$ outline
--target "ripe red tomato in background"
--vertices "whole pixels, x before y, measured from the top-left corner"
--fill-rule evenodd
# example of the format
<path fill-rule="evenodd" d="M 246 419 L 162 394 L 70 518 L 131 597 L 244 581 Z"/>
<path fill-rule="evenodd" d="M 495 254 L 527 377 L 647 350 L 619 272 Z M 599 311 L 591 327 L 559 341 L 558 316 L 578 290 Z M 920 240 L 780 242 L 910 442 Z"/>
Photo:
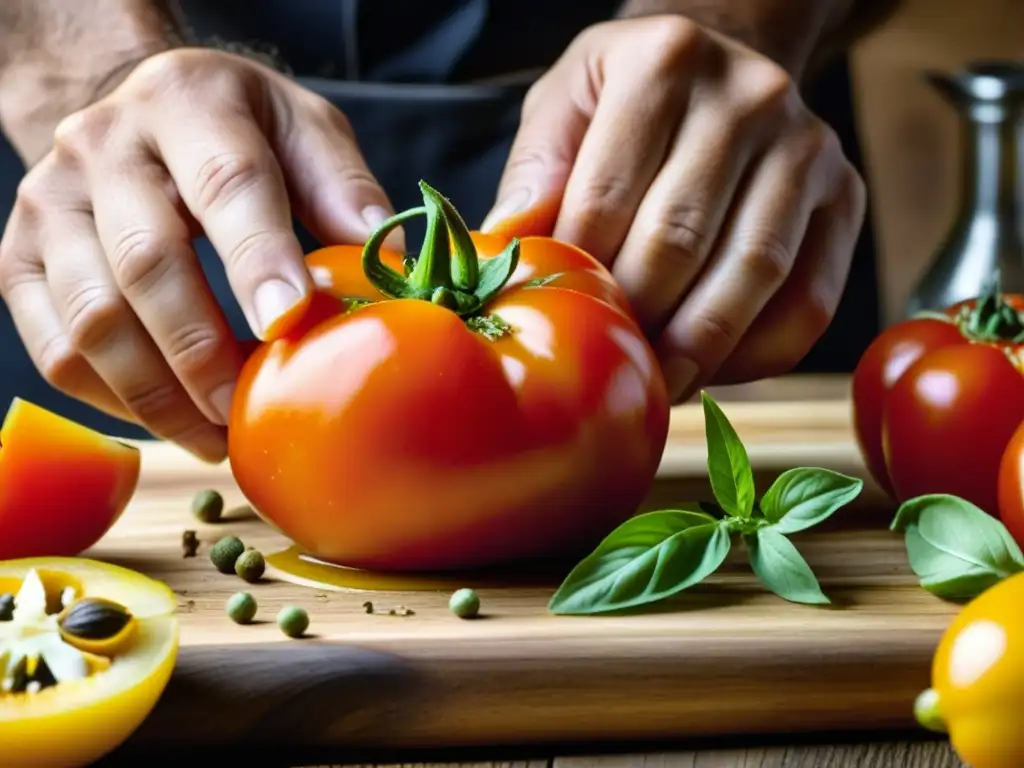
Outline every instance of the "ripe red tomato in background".
<path fill-rule="evenodd" d="M 910 366 L 928 352 L 944 346 L 964 343 L 964 338 L 955 325 L 931 318 L 905 322 L 889 327 L 878 336 L 864 353 L 852 377 L 852 393 L 855 437 L 871 476 L 889 495 L 895 496 L 884 455 L 882 437 L 884 408 L 889 391 Z"/>
<path fill-rule="evenodd" d="M 1002 457 L 1000 468 L 998 493 L 1000 518 L 1016 541 L 1024 548 L 1024 423 L 1015 432 Z"/>
<path fill-rule="evenodd" d="M 1023 297 L 992 293 L 981 299 L 958 303 L 938 316 L 910 319 L 887 328 L 866 350 L 852 378 L 854 433 L 870 474 L 880 486 L 898 501 L 929 493 L 949 493 L 963 498 L 997 516 L 1000 463 L 1011 437 L 1024 418 L 1024 376 L 1021 369 L 1021 336 L 1024 326 L 1018 313 L 1024 305 Z"/>

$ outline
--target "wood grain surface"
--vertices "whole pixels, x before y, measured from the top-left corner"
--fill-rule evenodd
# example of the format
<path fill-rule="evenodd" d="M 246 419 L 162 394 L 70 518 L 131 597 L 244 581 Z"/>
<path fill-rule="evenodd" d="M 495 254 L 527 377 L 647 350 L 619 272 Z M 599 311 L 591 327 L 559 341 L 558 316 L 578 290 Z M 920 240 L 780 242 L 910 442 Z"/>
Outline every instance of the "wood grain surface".
<path fill-rule="evenodd" d="M 960 768 L 964 766 L 946 742 L 925 741 L 921 742 L 886 742 L 849 745 L 797 746 L 689 751 L 650 754 L 556 758 L 551 761 L 551 768 Z"/>
<path fill-rule="evenodd" d="M 928 684 L 930 654 L 956 608 L 921 591 L 908 567 L 902 540 L 885 529 L 893 509 L 868 498 L 841 514 L 834 529 L 793 537 L 835 604 L 824 608 L 793 605 L 765 592 L 749 572 L 742 549 L 732 555 L 721 572 L 688 593 L 653 610 L 627 615 L 583 618 L 553 617 L 544 608 L 555 584 L 481 590 L 484 617 L 467 623 L 447 612 L 448 590 L 371 594 L 311 589 L 272 578 L 252 587 L 212 569 L 207 554 L 215 539 L 232 532 L 267 553 L 288 543 L 251 514 L 225 468 L 202 466 L 170 445 L 145 445 L 142 486 L 125 517 L 89 555 L 134 568 L 167 581 L 178 592 L 183 646 L 175 676 L 155 712 L 133 738 L 130 748 L 284 744 L 406 749 L 648 740 L 719 734 L 910 728 L 913 697 Z M 781 396 L 767 403 L 722 400 L 764 482 L 794 464 L 811 464 L 864 474 L 850 436 L 848 404 L 843 400 L 794 401 Z M 703 420 L 695 405 L 674 413 L 670 443 L 653 497 L 705 487 Z M 225 522 L 208 526 L 193 521 L 188 510 L 192 493 L 208 486 L 222 491 L 233 511 Z M 299 604 L 309 609 L 311 638 L 284 639 L 272 622 L 284 604 Z M 243 627 L 232 624 L 222 610 L 227 597 L 248 588 L 260 602 L 259 624 Z M 183 558 L 179 539 L 185 528 L 197 529 L 202 544 L 198 558 Z M 411 616 L 367 615 L 361 605 L 369 598 L 380 608 L 407 606 Z"/>
<path fill-rule="evenodd" d="M 784 746 L 756 746 L 689 749 L 650 753 L 636 752 L 616 754 L 504 760 L 497 758 L 458 762 L 385 762 L 379 763 L 313 762 L 246 752 L 244 748 L 236 747 L 228 755 L 239 764 L 254 767 L 273 768 L 967 768 L 945 740 L 895 740 L 857 743 L 817 744 L 791 744 Z M 139 764 L 137 755 L 123 754 L 98 763 L 94 768 L 134 768 Z M 201 758 L 210 759 L 209 754 L 196 754 L 192 757 L 166 761 L 165 765 L 186 766 Z"/>

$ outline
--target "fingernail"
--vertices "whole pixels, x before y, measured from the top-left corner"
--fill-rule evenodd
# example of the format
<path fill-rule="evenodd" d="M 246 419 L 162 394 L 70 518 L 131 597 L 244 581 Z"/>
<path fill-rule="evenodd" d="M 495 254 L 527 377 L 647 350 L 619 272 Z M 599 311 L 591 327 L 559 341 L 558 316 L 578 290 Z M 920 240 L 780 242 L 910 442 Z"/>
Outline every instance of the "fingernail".
<path fill-rule="evenodd" d="M 235 387 L 234 384 L 229 383 L 220 386 L 213 391 L 208 398 L 211 406 L 220 417 L 222 425 L 227 425 L 229 418 L 231 404 Z"/>
<path fill-rule="evenodd" d="M 254 295 L 254 304 L 257 323 L 260 327 L 253 330 L 262 338 L 273 324 L 301 301 L 303 297 L 302 293 L 294 286 L 280 279 L 272 279 L 265 282 L 258 287 Z"/>
<path fill-rule="evenodd" d="M 699 367 L 692 359 L 677 357 L 667 359 L 663 364 L 663 372 L 665 376 L 672 404 L 678 404 L 683 398 L 688 396 L 690 390 L 696 380 L 699 373 Z"/>
<path fill-rule="evenodd" d="M 379 205 L 372 205 L 362 209 L 362 216 L 370 231 L 376 230 L 383 222 L 392 216 L 391 212 Z M 404 230 L 399 226 L 392 230 L 383 243 L 388 247 L 405 252 L 405 243 Z"/>
<path fill-rule="evenodd" d="M 505 196 L 504 199 L 500 200 L 486 217 L 480 228 L 482 232 L 486 232 L 493 227 L 511 216 L 526 210 L 533 194 L 527 189 L 519 189 Z"/>

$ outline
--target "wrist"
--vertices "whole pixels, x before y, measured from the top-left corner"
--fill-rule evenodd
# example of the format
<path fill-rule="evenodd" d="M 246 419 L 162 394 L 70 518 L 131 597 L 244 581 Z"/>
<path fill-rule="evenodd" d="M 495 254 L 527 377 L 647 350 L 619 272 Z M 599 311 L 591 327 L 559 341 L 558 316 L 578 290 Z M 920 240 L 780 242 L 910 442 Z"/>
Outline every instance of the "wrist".
<path fill-rule="evenodd" d="M 105 14 L 94 6 L 92 14 L 88 16 L 87 4 L 82 4 L 83 15 L 78 17 L 78 10 L 72 12 L 73 19 L 62 18 L 52 23 L 40 14 L 35 26 L 14 40 L 0 66 L 0 127 L 27 167 L 34 165 L 50 149 L 54 129 L 62 119 L 98 100 L 111 91 L 145 58 L 183 44 L 183 33 L 167 9 L 169 3 L 118 0 L 104 5 L 117 7 Z"/>

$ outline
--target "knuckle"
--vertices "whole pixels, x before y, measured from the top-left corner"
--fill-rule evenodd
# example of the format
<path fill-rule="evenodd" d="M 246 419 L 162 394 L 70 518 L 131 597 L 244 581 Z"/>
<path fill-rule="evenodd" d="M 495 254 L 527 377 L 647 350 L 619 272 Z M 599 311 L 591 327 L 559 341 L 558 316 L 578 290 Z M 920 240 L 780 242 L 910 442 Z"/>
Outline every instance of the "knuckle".
<path fill-rule="evenodd" d="M 200 165 L 195 182 L 195 198 L 201 210 L 209 210 L 226 204 L 238 195 L 242 194 L 260 182 L 267 174 L 266 168 L 252 156 L 244 153 L 222 153 L 209 158 Z"/>
<path fill-rule="evenodd" d="M 580 201 L 576 207 L 575 216 L 585 229 L 593 226 L 602 227 L 609 218 L 621 215 L 624 205 L 633 195 L 630 185 L 620 178 L 611 175 L 590 180 L 580 192 Z M 540 161 L 539 153 L 534 153 L 535 162 Z M 522 157 L 524 163 L 529 162 L 529 156 Z M 551 163 L 547 160 L 549 168 Z"/>
<path fill-rule="evenodd" d="M 117 333 L 126 318 L 128 310 L 125 302 L 122 297 L 103 286 L 92 283 L 83 283 L 68 295 L 66 307 L 66 320 L 69 338 L 73 347 L 77 350 L 87 353 L 101 346 Z"/>
<path fill-rule="evenodd" d="M 830 286 L 821 285 L 813 288 L 806 296 L 804 312 L 804 326 L 812 339 L 817 339 L 825 332 L 832 322 L 837 306 L 839 297 Z"/>
<path fill-rule="evenodd" d="M 221 355 L 224 339 L 215 328 L 205 323 L 192 323 L 182 325 L 173 332 L 166 341 L 165 355 L 171 367 L 187 375 L 192 375 L 207 368 L 218 361 Z"/>
<path fill-rule="evenodd" d="M 222 60 L 216 62 L 217 66 L 211 66 L 209 61 L 203 63 L 201 70 L 201 76 L 202 90 L 210 100 L 226 104 L 238 103 L 245 100 L 248 87 L 254 82 L 255 70 L 242 66 L 238 66 L 231 62 Z"/>
<path fill-rule="evenodd" d="M 840 182 L 840 195 L 852 211 L 852 217 L 858 227 L 862 224 L 866 211 L 868 190 L 865 180 L 852 164 L 844 160 L 844 166 Z"/>
<path fill-rule="evenodd" d="M 338 170 L 334 177 L 343 186 L 353 191 L 355 197 L 362 199 L 375 199 L 380 193 L 379 183 L 370 170 L 361 166 L 348 165 Z"/>
<path fill-rule="evenodd" d="M 350 120 L 344 112 L 327 99 L 316 94 L 312 94 L 309 108 L 309 112 L 315 122 L 321 124 L 331 131 L 349 136 L 354 136 L 354 128 Z"/>
<path fill-rule="evenodd" d="M 738 108 L 741 115 L 748 118 L 755 118 L 773 116 L 786 109 L 795 93 L 794 84 L 787 70 L 767 59 L 748 62 L 740 75 L 743 79 L 742 94 L 738 100 Z"/>
<path fill-rule="evenodd" d="M 817 173 L 824 172 L 827 178 L 829 168 L 835 168 L 834 158 L 831 154 L 834 147 L 830 130 L 816 124 L 794 136 L 794 148 L 788 152 L 788 159 L 791 166 L 790 170 L 795 182 L 802 183 L 811 178 Z"/>
<path fill-rule="evenodd" d="M 144 98 L 170 87 L 178 86 L 189 81 L 204 59 L 194 51 L 175 49 L 158 53 L 146 58 L 135 67 L 128 79 L 135 85 L 139 86 Z"/>
<path fill-rule="evenodd" d="M 246 83 L 244 76 L 246 69 L 237 65 L 236 60 L 217 51 L 195 49 L 172 49 L 149 57 L 136 66 L 126 82 L 130 83 L 136 99 L 146 102 L 158 99 L 168 93 L 188 91 L 198 87 L 210 97 L 231 100 L 244 90 Z"/>
<path fill-rule="evenodd" d="M 648 239 L 652 251 L 667 269 L 692 271 L 699 265 L 708 249 L 709 236 L 707 230 L 708 215 L 705 211 L 692 205 L 678 203 L 666 207 L 649 228 Z"/>
<path fill-rule="evenodd" d="M 836 132 L 816 118 L 811 128 L 806 131 L 804 139 L 805 145 L 805 154 L 813 158 L 843 157 L 843 152 L 840 140 Z"/>
<path fill-rule="evenodd" d="M 120 232 L 112 246 L 110 256 L 112 269 L 119 286 L 127 292 L 145 292 L 167 274 L 174 261 L 173 251 L 161 237 L 151 230 L 145 229 L 131 229 Z"/>
<path fill-rule="evenodd" d="M 525 144 L 516 148 L 510 156 L 505 167 L 505 177 L 522 177 L 526 178 L 542 169 L 559 169 L 565 166 L 565 161 L 547 148 L 533 144 Z"/>
<path fill-rule="evenodd" d="M 175 380 L 154 380 L 145 381 L 125 389 L 121 394 L 125 406 L 138 418 L 146 424 L 160 423 L 165 415 L 174 411 L 180 400 L 179 388 Z"/>
<path fill-rule="evenodd" d="M 41 346 L 38 357 L 37 366 L 42 377 L 48 384 L 58 390 L 70 393 L 85 376 L 87 372 L 88 365 L 84 358 L 71 346 L 67 338 L 58 335 L 50 338 Z"/>
<path fill-rule="evenodd" d="M 34 167 L 26 173 L 18 183 L 16 191 L 16 203 L 28 215 L 37 216 L 51 204 L 55 197 L 55 184 L 54 179 L 57 173 L 57 161 L 54 154 L 50 153 Z"/>
<path fill-rule="evenodd" d="M 738 325 L 721 312 L 713 307 L 703 307 L 689 318 L 688 334 L 694 339 L 696 348 L 722 351 L 733 349 L 739 341 L 742 333 Z"/>
<path fill-rule="evenodd" d="M 231 248 L 224 258 L 226 268 L 233 271 L 245 271 L 248 263 L 252 263 L 255 269 L 265 270 L 269 260 L 268 255 L 272 255 L 278 250 L 277 245 L 287 233 L 276 233 L 271 230 L 257 230 L 246 235 Z"/>
<path fill-rule="evenodd" d="M 741 270 L 752 276 L 758 285 L 779 287 L 790 273 L 796 255 L 773 233 L 768 231 L 745 232 L 739 235 L 740 243 L 738 265 Z"/>
<path fill-rule="evenodd" d="M 57 125 L 54 132 L 54 148 L 73 157 L 86 156 L 104 145 L 117 119 L 117 109 L 109 104 L 97 103 L 64 118 Z"/>
<path fill-rule="evenodd" d="M 668 15 L 652 21 L 650 27 L 649 50 L 653 52 L 658 68 L 676 76 L 682 68 L 692 61 L 702 48 L 704 34 L 699 25 L 682 16 Z"/>

